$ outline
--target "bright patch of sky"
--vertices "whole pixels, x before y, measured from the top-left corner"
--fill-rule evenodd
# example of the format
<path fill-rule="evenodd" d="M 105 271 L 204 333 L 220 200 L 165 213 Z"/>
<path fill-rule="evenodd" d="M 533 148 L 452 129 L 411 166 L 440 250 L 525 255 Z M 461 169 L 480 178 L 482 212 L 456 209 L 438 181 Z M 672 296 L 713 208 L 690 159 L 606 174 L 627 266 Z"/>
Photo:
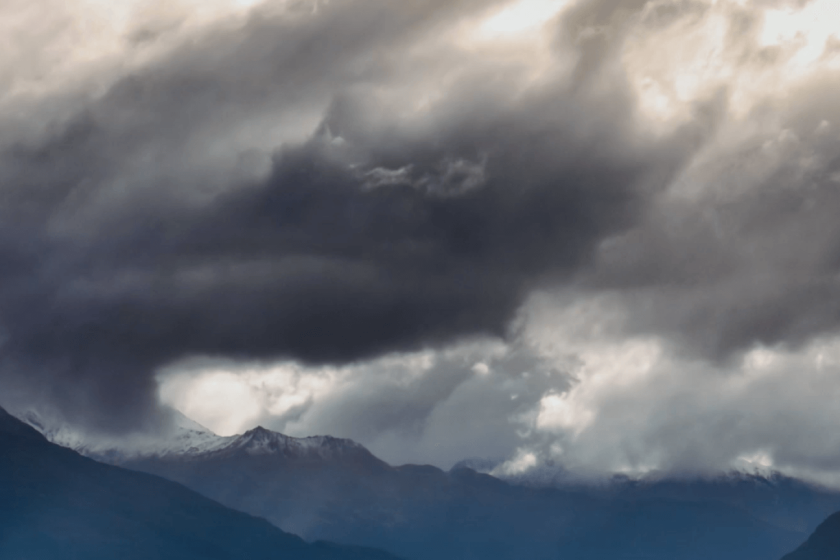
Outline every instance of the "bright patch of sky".
<path fill-rule="evenodd" d="M 502 38 L 519 34 L 530 34 L 545 24 L 558 14 L 561 10 L 569 4 L 569 0 L 521 0 L 506 6 L 479 25 L 479 32 L 493 38 Z"/>

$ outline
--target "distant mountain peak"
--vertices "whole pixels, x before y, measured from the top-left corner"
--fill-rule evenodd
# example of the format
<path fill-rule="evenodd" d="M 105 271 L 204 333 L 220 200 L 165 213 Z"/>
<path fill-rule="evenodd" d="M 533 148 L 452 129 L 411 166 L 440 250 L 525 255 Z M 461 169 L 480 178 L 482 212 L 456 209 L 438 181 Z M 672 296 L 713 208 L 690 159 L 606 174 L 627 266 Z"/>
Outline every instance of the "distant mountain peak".
<path fill-rule="evenodd" d="M 227 447 L 217 450 L 220 452 L 242 450 L 253 455 L 279 455 L 291 458 L 310 459 L 314 458 L 325 459 L 355 453 L 369 454 L 366 448 L 354 441 L 327 436 L 313 436 L 301 438 L 297 438 L 267 429 L 262 426 L 257 426 L 234 439 Z"/>
<path fill-rule="evenodd" d="M 262 445 L 285 446 L 295 439 L 278 432 L 267 429 L 261 426 L 248 430 L 239 436 L 235 436 L 234 442 L 248 443 L 255 445 Z"/>
<path fill-rule="evenodd" d="M 278 452 L 287 452 L 293 445 L 293 439 L 280 433 L 269 430 L 261 426 L 257 427 L 247 431 L 235 439 L 230 447 L 235 448 L 241 448 L 252 454 L 274 454 Z"/>
<path fill-rule="evenodd" d="M 172 408 L 170 410 L 173 420 L 173 425 L 178 429 L 183 429 L 185 430 L 216 435 L 213 431 L 209 429 L 185 415 L 176 409 Z"/>
<path fill-rule="evenodd" d="M 246 431 L 243 435 L 260 435 L 267 434 L 265 435 L 275 434 L 279 434 L 278 432 L 274 432 L 271 430 L 269 430 L 260 425 L 252 429 Z"/>
<path fill-rule="evenodd" d="M 107 437 L 92 437 L 47 415 L 42 415 L 33 409 L 14 414 L 51 442 L 70 448 L 84 455 L 113 464 L 122 464 L 128 461 L 146 458 L 188 459 L 209 455 L 227 455 L 241 453 L 258 456 L 273 456 L 288 460 L 323 461 L 353 456 L 375 459 L 365 447 L 355 441 L 327 436 L 293 437 L 259 426 L 238 435 L 220 436 L 177 411 L 172 410 L 173 424 L 171 431 L 163 435 L 137 434 L 119 438 Z"/>

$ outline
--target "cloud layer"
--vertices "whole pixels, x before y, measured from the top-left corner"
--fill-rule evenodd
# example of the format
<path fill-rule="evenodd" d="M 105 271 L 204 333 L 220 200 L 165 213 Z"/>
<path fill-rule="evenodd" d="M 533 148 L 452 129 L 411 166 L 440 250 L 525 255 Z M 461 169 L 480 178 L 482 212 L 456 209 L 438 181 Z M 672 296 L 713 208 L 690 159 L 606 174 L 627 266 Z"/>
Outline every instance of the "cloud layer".
<path fill-rule="evenodd" d="M 458 18 L 461 6 L 403 5 L 361 0 L 335 3 L 310 13 L 258 14 L 234 31 L 218 29 L 198 37 L 199 45 L 179 50 L 124 77 L 33 142 L 13 142 L 2 155 L 6 276 L 2 313 L 8 332 L 4 348 L 8 369 L 35 373 L 60 392 L 81 387 L 85 407 L 99 402 L 108 420 L 141 397 L 155 368 L 185 356 L 206 354 L 248 358 L 290 357 L 314 363 L 343 361 L 449 343 L 465 336 L 502 335 L 529 290 L 549 276 L 566 276 L 586 263 L 601 238 L 632 223 L 648 191 L 662 185 L 662 177 L 651 177 L 668 148 L 634 137 L 621 108 L 629 103 L 622 89 L 606 92 L 600 101 L 549 76 L 529 88 L 499 80 L 496 66 L 478 55 L 446 65 L 451 77 L 432 106 L 406 111 L 404 96 L 387 90 L 402 87 L 405 62 L 417 62 L 412 74 L 434 74 L 437 56 L 407 52 L 397 61 L 391 48 L 410 51 L 416 41 L 455 55 L 452 45 L 435 46 L 428 34 Z M 325 107 L 316 128 L 304 140 L 260 148 L 240 147 L 223 133 L 270 113 L 274 119 L 318 101 Z M 604 102 L 617 107 L 595 119 L 586 117 Z M 512 64 L 511 77 L 524 70 Z"/>
<path fill-rule="evenodd" d="M 186 2 L 144 11 L 78 7 L 115 22 L 56 58 L 35 57 L 26 46 L 35 40 L 58 50 L 77 34 L 75 13 L 58 10 L 38 24 L 18 5 L 20 58 L 1 61 L 10 92 L 0 102 L 0 220 L 2 383 L 6 399 L 47 403 L 72 420 L 100 430 L 126 430 L 158 418 L 158 382 L 183 406 L 212 369 L 273 381 L 247 421 L 264 421 L 291 432 L 320 431 L 357 437 L 394 459 L 454 462 L 459 454 L 497 456 L 533 451 L 590 469 L 719 468 L 759 454 L 790 468 L 828 469 L 834 458 L 803 447 L 801 432 L 835 418 L 818 396 L 801 390 L 804 377 L 832 395 L 833 378 L 814 365 L 815 348 L 831 344 L 838 325 L 837 191 L 840 183 L 837 38 L 820 22 L 831 16 L 824 2 L 600 1 L 510 5 L 506 3 L 346 0 L 327 2 L 214 3 L 199 14 Z M 763 351 L 774 357 L 760 378 L 749 365 Z M 510 361 L 521 354 L 541 365 L 539 375 Z M 44 77 L 22 72 L 16 60 L 28 58 Z M 793 418 L 794 429 L 775 425 L 776 414 Z"/>

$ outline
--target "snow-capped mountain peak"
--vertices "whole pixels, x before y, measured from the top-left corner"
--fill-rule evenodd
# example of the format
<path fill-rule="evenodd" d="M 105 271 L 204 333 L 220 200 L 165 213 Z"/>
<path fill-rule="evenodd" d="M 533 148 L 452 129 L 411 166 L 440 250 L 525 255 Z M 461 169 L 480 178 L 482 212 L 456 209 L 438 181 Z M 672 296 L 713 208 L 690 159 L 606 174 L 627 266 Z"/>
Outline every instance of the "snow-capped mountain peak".
<path fill-rule="evenodd" d="M 294 445 L 294 439 L 279 433 L 271 431 L 260 426 L 247 431 L 243 434 L 239 436 L 230 444 L 230 448 L 243 450 L 250 454 L 287 454 Z"/>
<path fill-rule="evenodd" d="M 328 436 L 314 436 L 302 438 L 295 438 L 258 426 L 237 437 L 219 451 L 243 451 L 251 455 L 278 455 L 290 458 L 321 458 L 325 459 L 361 451 L 368 453 L 363 446 L 351 440 L 336 438 Z"/>
<path fill-rule="evenodd" d="M 37 430 L 53 443 L 73 449 L 84 455 L 112 463 L 117 463 L 146 458 L 195 458 L 210 455 L 224 455 L 240 453 L 251 455 L 269 455 L 290 459 L 313 460 L 338 458 L 350 454 L 370 454 L 363 446 L 351 440 L 324 436 L 296 438 L 258 426 L 240 435 L 220 436 L 176 411 L 172 411 L 172 427 L 166 434 L 136 434 L 118 437 L 108 436 L 91 436 L 64 423 L 40 414 L 32 409 L 15 415 Z"/>

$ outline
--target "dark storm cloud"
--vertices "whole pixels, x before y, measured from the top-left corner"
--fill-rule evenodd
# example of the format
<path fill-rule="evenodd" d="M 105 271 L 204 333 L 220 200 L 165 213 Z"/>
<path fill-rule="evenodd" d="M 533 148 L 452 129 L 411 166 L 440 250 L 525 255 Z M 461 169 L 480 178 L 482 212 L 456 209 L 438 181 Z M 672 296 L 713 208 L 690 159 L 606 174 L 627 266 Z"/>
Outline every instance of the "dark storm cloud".
<path fill-rule="evenodd" d="M 420 127 L 406 125 L 378 103 L 375 91 L 402 70 L 398 48 L 460 14 L 470 3 L 395 3 L 361 0 L 332 3 L 288 25 L 273 17 L 255 18 L 242 31 L 211 34 L 157 65 L 122 80 L 45 140 L 15 144 L 0 156 L 3 280 L 0 296 L 5 376 L 36 388 L 76 417 L 116 427 L 154 405 L 154 369 L 194 353 L 256 359 L 286 357 L 313 363 L 343 362 L 452 342 L 472 335 L 504 335 L 519 306 L 533 287 L 568 276 L 586 265 L 601 240 L 632 225 L 650 197 L 675 172 L 689 143 L 683 135 L 658 144 L 634 135 L 630 121 L 631 106 L 620 75 L 613 76 L 606 94 L 558 81 L 519 96 L 479 63 L 448 89 Z M 266 174 L 240 172 L 247 153 L 231 168 L 218 169 L 195 156 L 240 122 L 276 113 L 317 110 L 319 100 L 330 107 L 310 140 L 277 148 Z"/>

